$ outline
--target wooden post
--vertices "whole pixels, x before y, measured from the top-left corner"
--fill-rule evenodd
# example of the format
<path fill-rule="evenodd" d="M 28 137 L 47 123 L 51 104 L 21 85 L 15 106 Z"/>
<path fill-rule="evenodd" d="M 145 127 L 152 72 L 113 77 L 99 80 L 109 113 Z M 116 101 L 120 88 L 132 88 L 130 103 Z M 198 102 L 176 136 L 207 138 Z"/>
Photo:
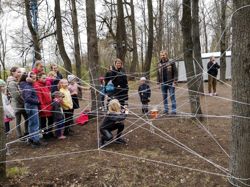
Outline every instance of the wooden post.
<path fill-rule="evenodd" d="M 4 116 L 3 107 L 2 98 L 2 94 L 0 90 L 0 182 L 3 182 L 6 178 L 6 161 L 5 163 L 6 159 L 6 139 L 4 123 L 3 114 Z"/>

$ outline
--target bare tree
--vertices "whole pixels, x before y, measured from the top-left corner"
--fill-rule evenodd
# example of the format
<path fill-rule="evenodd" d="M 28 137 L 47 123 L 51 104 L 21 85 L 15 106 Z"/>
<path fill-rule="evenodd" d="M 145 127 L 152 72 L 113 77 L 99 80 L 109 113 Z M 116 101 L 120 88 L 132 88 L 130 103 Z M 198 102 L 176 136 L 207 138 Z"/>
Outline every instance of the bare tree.
<path fill-rule="evenodd" d="M 6 73 L 5 75 L 6 68 L 5 63 L 7 51 L 7 40 L 6 25 L 3 31 L 3 29 L 1 25 L 0 27 L 0 62 L 3 69 L 2 68 L 3 72 L 2 70 L 3 74 L 3 78 L 5 81 L 6 77 Z M 1 71 L 0 73 L 0 78 L 2 78 Z"/>
<path fill-rule="evenodd" d="M 124 15 L 123 4 L 123 0 L 117 0 L 117 13 L 118 11 L 117 22 L 116 39 L 116 47 L 117 57 L 121 59 L 124 63 L 125 61 L 125 57 L 127 50 L 127 40 L 125 24 Z"/>
<path fill-rule="evenodd" d="M 86 7 L 87 27 L 87 32 L 88 44 L 87 42 L 88 48 L 88 61 L 90 80 L 90 84 L 92 85 L 91 92 L 91 97 L 92 101 L 91 110 L 95 110 L 98 109 L 97 96 L 98 93 L 96 91 L 98 83 L 98 78 L 99 74 L 98 69 L 99 62 L 98 47 L 98 43 L 96 31 L 96 22 L 95 5 L 95 1 L 93 0 L 86 0 Z"/>
<path fill-rule="evenodd" d="M 195 67 L 195 72 L 197 77 L 197 81 L 198 87 L 199 92 L 204 93 L 203 78 L 203 68 L 201 54 L 200 36 L 199 17 L 199 0 L 193 0 L 192 3 L 192 29 L 193 47 Z"/>
<path fill-rule="evenodd" d="M 220 26 L 221 30 L 220 49 L 221 54 L 220 61 L 220 80 L 224 82 L 225 82 L 226 70 L 226 29 L 226 12 L 227 0 L 221 0 L 221 5 L 220 3 L 221 9 L 221 18 L 220 22 L 221 28 Z"/>
<path fill-rule="evenodd" d="M 148 12 L 148 23 L 149 27 L 148 25 L 149 30 L 148 37 L 148 43 L 146 57 L 145 61 L 145 65 L 144 69 L 145 75 L 149 80 L 150 76 L 150 72 L 152 56 L 153 48 L 153 11 L 152 0 L 147 0 Z"/>
<path fill-rule="evenodd" d="M 81 78 L 81 56 L 80 52 L 79 35 L 77 12 L 76 5 L 76 0 L 71 0 L 72 12 L 71 10 L 72 18 L 72 23 L 74 39 L 74 54 L 75 58 L 76 72 L 77 77 Z"/>
<path fill-rule="evenodd" d="M 55 0 L 55 10 L 56 24 L 56 28 L 57 42 L 61 57 L 62 57 L 64 64 L 66 70 L 67 70 L 66 74 L 72 73 L 72 68 L 70 58 L 69 58 L 65 49 L 63 37 L 62 30 L 61 12 L 60 4 L 60 0 Z"/>
<path fill-rule="evenodd" d="M 233 105 L 232 116 L 232 143 L 231 150 L 230 169 L 232 178 L 230 179 L 232 184 L 235 186 L 240 186 L 242 187 L 250 185 L 250 155 L 250 148 L 249 144 L 250 140 L 250 118 L 249 120 L 250 108 L 249 104 L 250 102 L 250 59 L 250 16 L 250 0 L 233 0 L 233 6 L 235 12 L 232 19 L 232 32 L 233 36 L 232 41 L 232 94 Z"/>
<path fill-rule="evenodd" d="M 32 22 L 30 10 L 30 0 L 25 0 L 25 11 L 27 23 L 28 27 L 32 37 L 33 44 L 35 55 L 35 59 L 37 60 L 41 60 L 41 49 L 39 40 L 39 36 L 38 32 L 34 28 L 32 24 Z"/>
<path fill-rule="evenodd" d="M 189 94 L 189 99 L 190 103 L 191 111 L 193 115 L 202 114 L 198 90 L 197 81 L 197 76 L 195 79 L 195 73 L 193 63 L 193 46 L 191 28 L 192 23 L 191 14 L 191 2 L 188 0 L 183 0 L 183 12 L 182 23 L 183 43 L 183 49 L 184 57 L 186 72 L 189 72 L 189 76 L 187 77 Z"/>

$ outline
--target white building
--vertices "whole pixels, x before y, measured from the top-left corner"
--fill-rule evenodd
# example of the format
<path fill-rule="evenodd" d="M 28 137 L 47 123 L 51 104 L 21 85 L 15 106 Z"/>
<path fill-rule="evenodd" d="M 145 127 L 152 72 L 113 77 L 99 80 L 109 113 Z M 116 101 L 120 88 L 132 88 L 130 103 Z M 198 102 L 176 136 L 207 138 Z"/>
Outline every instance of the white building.
<path fill-rule="evenodd" d="M 203 53 L 202 55 L 203 73 L 203 79 L 206 80 L 207 80 L 208 76 L 207 75 L 207 63 L 209 62 L 209 58 L 212 56 L 216 57 L 215 58 L 217 63 L 220 64 L 220 52 L 215 52 L 211 53 Z M 185 65 L 183 60 L 179 60 L 181 61 L 176 61 L 176 65 L 178 70 L 178 81 L 182 82 L 183 81 L 187 81 L 187 79 L 188 73 L 186 72 Z M 226 79 L 231 79 L 231 51 L 227 51 L 226 54 Z M 220 70 L 219 70 L 217 78 L 220 79 Z M 194 65 L 198 65 L 196 64 L 198 63 L 194 62 L 193 61 Z"/>

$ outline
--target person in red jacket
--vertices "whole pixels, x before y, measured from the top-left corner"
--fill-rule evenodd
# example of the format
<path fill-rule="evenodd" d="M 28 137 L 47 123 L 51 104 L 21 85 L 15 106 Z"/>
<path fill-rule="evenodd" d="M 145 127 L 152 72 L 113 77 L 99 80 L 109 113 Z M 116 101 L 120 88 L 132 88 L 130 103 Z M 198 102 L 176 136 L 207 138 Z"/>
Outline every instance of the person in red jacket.
<path fill-rule="evenodd" d="M 41 60 L 37 60 L 35 63 L 34 68 L 33 67 L 32 72 L 36 74 L 37 75 L 40 73 L 44 73 L 44 69 L 43 62 Z"/>
<path fill-rule="evenodd" d="M 52 130 L 53 121 L 52 112 L 52 99 L 50 89 L 46 84 L 46 75 L 43 73 L 39 73 L 37 76 L 37 80 L 34 84 L 34 87 L 36 91 L 40 104 L 39 108 L 40 126 L 41 129 L 44 130 L 43 137 L 44 139 L 48 139 L 54 137 Z"/>

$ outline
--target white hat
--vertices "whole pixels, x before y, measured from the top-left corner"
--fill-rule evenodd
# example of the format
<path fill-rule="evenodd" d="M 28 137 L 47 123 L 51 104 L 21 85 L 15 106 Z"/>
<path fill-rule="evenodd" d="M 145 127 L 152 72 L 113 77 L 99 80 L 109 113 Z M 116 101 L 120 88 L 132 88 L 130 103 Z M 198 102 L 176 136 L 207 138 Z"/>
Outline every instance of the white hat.
<path fill-rule="evenodd" d="M 67 77 L 69 82 L 73 81 L 76 77 L 75 75 L 68 75 L 68 77 Z"/>
<path fill-rule="evenodd" d="M 145 77 L 141 77 L 140 80 L 141 81 L 146 81 L 146 78 Z"/>

